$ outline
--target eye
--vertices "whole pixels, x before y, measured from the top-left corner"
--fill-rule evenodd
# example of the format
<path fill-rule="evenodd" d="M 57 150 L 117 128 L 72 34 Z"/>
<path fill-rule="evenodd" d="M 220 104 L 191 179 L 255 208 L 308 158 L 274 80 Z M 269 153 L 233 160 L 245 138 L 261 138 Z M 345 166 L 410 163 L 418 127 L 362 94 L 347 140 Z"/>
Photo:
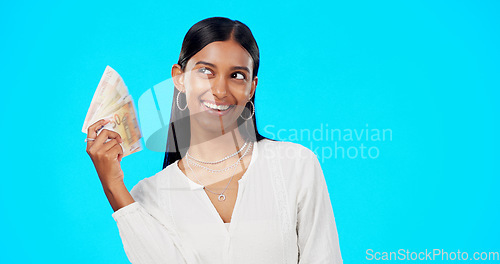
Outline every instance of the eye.
<path fill-rule="evenodd" d="M 239 80 L 245 80 L 246 78 L 245 74 L 244 74 L 240 72 L 236 72 L 234 73 L 230 76 Z"/>
<path fill-rule="evenodd" d="M 203 74 L 213 74 L 210 69 L 209 69 L 205 67 L 201 67 L 203 68 L 199 68 L 198 71 L 199 72 Z"/>

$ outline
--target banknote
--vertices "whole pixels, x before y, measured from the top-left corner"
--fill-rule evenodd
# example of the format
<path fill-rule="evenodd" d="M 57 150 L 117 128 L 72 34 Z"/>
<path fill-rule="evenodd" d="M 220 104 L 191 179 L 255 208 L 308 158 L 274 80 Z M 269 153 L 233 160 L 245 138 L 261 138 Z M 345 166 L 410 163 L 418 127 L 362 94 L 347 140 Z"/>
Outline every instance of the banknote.
<path fill-rule="evenodd" d="M 109 66 L 107 66 L 103 74 L 96 90 L 93 97 L 82 128 L 82 132 L 86 134 L 88 126 L 89 126 L 99 120 L 100 117 L 96 115 L 110 114 L 110 108 L 116 109 L 120 105 L 119 101 L 124 99 L 129 94 L 128 90 L 121 77 L 116 71 Z"/>
<path fill-rule="evenodd" d="M 102 129 L 108 129 L 119 133 L 123 141 L 122 146 L 124 152 L 124 156 L 137 152 L 143 149 L 141 141 L 142 135 L 139 125 L 134 103 L 123 80 L 115 70 L 107 66 L 96 90 L 84 121 L 82 132 L 87 133 L 88 127 L 101 119 L 105 119 L 111 121 Z"/>
<path fill-rule="evenodd" d="M 120 108 L 116 111 L 110 115 L 103 118 L 111 121 L 107 125 L 109 129 L 118 133 L 121 137 L 123 141 L 122 145 L 124 152 L 124 157 L 135 152 L 142 150 L 141 137 L 141 132 L 138 124 L 137 117 L 135 113 L 135 108 L 130 96 L 126 98 L 128 98 Z M 107 127 L 103 127 L 106 129 Z"/>

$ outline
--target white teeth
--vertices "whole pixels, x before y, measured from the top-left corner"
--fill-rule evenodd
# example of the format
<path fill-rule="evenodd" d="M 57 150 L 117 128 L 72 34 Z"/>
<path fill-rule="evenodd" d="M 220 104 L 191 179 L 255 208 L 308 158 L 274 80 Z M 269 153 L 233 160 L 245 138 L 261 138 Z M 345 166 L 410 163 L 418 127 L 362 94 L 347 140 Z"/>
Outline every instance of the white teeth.
<path fill-rule="evenodd" d="M 224 111 L 228 109 L 229 107 L 229 105 L 218 105 L 214 104 L 204 101 L 203 100 L 203 104 L 207 107 L 215 110 L 219 110 Z"/>

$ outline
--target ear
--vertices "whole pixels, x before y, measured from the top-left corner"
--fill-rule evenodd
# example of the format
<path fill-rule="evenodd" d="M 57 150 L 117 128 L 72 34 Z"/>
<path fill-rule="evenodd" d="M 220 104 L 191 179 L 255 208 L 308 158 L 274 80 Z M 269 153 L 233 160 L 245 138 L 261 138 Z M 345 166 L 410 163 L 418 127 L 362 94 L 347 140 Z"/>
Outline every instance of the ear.
<path fill-rule="evenodd" d="M 176 88 L 177 89 L 181 92 L 185 91 L 184 82 L 184 73 L 179 64 L 174 64 L 172 67 L 171 74 L 173 79 L 174 85 Z"/>
<path fill-rule="evenodd" d="M 251 90 L 249 95 L 249 99 L 250 99 L 254 96 L 256 89 L 256 87 L 258 82 L 258 78 L 256 75 L 252 81 L 251 88 Z"/>

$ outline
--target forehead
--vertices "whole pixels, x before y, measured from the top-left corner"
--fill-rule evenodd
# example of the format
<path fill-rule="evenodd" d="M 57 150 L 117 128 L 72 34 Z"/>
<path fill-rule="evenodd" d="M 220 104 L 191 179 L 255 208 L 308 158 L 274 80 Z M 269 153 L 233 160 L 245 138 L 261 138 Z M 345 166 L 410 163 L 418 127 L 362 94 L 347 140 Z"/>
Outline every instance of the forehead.
<path fill-rule="evenodd" d="M 229 66 L 227 67 L 238 66 L 246 66 L 252 69 L 252 58 L 248 52 L 238 43 L 232 40 L 226 41 L 219 41 L 213 42 L 207 45 L 190 59 L 188 63 L 188 67 L 190 66 L 192 67 L 195 63 L 199 61 L 203 61 L 208 62 L 214 64 L 218 67 L 222 67 Z"/>

